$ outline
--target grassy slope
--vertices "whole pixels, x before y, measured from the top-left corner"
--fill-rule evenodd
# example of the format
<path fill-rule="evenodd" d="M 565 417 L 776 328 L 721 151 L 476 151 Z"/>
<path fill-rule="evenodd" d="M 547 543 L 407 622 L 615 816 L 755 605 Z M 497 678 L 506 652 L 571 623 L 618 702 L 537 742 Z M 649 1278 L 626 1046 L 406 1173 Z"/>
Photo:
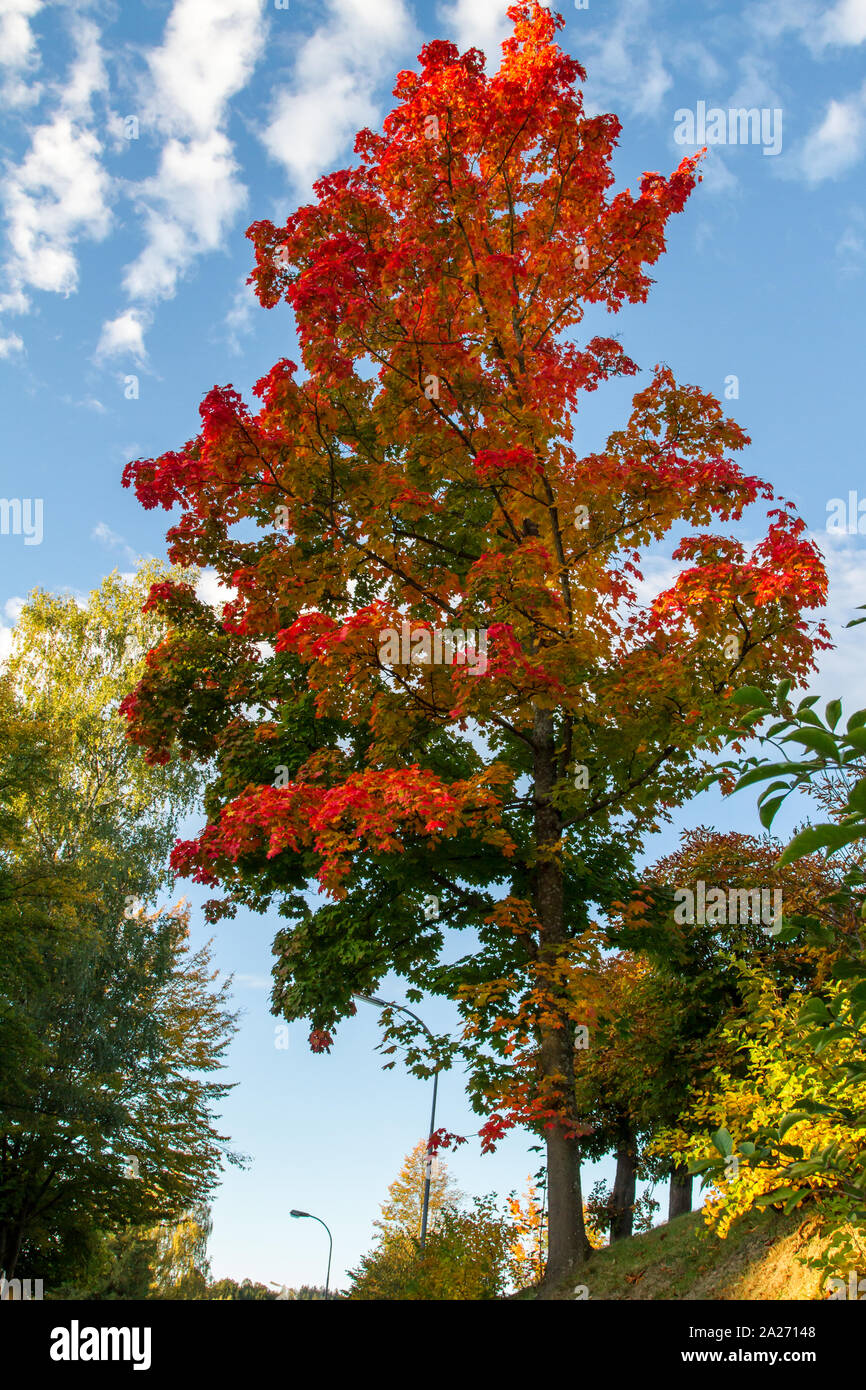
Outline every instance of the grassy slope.
<path fill-rule="evenodd" d="M 794 1212 L 788 1219 L 774 1212 L 749 1214 L 736 1223 L 723 1242 L 707 1230 L 700 1212 L 694 1212 L 594 1254 L 579 1280 L 589 1289 L 590 1300 L 823 1300 L 825 1275 L 805 1268 L 796 1257 L 817 1253 L 820 1246 L 813 1222 Z M 574 1298 L 572 1290 L 562 1292 L 564 1298 Z"/>

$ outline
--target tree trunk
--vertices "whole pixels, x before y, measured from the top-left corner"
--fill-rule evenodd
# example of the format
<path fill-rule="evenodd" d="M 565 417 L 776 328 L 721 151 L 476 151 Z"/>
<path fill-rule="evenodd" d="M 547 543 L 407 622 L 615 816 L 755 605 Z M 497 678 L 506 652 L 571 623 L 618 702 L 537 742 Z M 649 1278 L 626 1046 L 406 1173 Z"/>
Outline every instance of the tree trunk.
<path fill-rule="evenodd" d="M 4 1274 L 8 1281 L 14 1278 L 23 1241 L 23 1228 L 20 1223 L 4 1223 L 0 1230 L 0 1275 Z"/>
<path fill-rule="evenodd" d="M 672 1170 L 670 1180 L 668 1221 L 682 1214 L 690 1212 L 692 1208 L 692 1197 L 693 1177 L 689 1175 L 685 1165 L 679 1165 Z"/>
<path fill-rule="evenodd" d="M 549 1291 L 569 1277 L 576 1266 L 586 1260 L 591 1250 L 584 1224 L 580 1174 L 579 1139 L 575 1136 L 574 1063 L 574 1030 L 565 1008 L 561 1009 L 561 1026 L 542 1029 L 540 1053 L 545 1095 L 557 1097 L 557 1108 L 563 1119 L 547 1131 L 548 1209 L 548 1254 L 543 1286 Z M 535 877 L 535 909 L 540 928 L 539 960 L 556 961 L 567 939 L 564 920 L 562 867 L 558 849 L 562 832 L 561 820 L 550 798 L 556 776 L 553 719 L 551 712 L 536 709 L 533 724 L 536 868 Z"/>
<path fill-rule="evenodd" d="M 633 1141 L 630 1135 L 616 1150 L 616 1173 L 611 1202 L 610 1243 L 630 1237 L 633 1233 L 634 1209 L 636 1194 L 636 1162 Z"/>

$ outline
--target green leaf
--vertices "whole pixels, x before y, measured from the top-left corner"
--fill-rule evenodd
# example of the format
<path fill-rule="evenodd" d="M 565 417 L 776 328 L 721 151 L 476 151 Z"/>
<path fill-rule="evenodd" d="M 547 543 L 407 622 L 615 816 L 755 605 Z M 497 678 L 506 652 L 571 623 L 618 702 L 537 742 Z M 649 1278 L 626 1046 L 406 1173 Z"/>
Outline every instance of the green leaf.
<path fill-rule="evenodd" d="M 778 779 L 763 789 L 758 798 L 758 805 L 763 804 L 767 798 L 771 796 L 773 792 L 783 790 L 787 793 L 794 789 L 794 784 L 790 784 L 783 779 Z"/>
<path fill-rule="evenodd" d="M 755 1199 L 755 1205 L 761 1208 L 771 1205 L 786 1204 L 786 1212 L 788 1202 L 793 1200 L 796 1206 L 809 1193 L 805 1190 L 788 1187 L 782 1187 L 769 1192 L 761 1194 Z"/>
<path fill-rule="evenodd" d="M 846 845 L 866 836 L 866 824 L 840 826 L 825 823 L 815 826 L 809 826 L 795 836 L 788 845 L 779 860 L 780 867 L 821 849 L 825 849 L 832 853 Z"/>
<path fill-rule="evenodd" d="M 712 1137 L 712 1141 L 717 1150 L 726 1158 L 732 1154 L 734 1146 L 732 1137 L 727 1129 L 722 1126 Z"/>
<path fill-rule="evenodd" d="M 769 829 L 776 814 L 779 808 L 786 799 L 786 795 L 780 795 L 765 803 L 760 809 L 759 816 L 761 823 L 765 828 Z"/>
<path fill-rule="evenodd" d="M 778 1126 L 780 1138 L 784 1138 L 785 1135 L 793 1126 L 801 1121 L 810 1117 L 805 1111 L 792 1111 L 784 1115 L 780 1121 Z"/>
<path fill-rule="evenodd" d="M 793 762 L 784 762 L 782 763 L 769 763 L 760 765 L 751 769 L 742 775 L 735 784 L 735 790 L 739 790 L 745 787 L 767 779 L 781 773 L 792 775 L 799 770 L 799 765 Z"/>
<path fill-rule="evenodd" d="M 779 683 L 776 690 L 776 699 L 780 703 L 787 699 L 787 697 L 793 685 L 793 680 L 790 678 L 784 678 Z"/>
<path fill-rule="evenodd" d="M 841 716 L 842 710 L 842 702 L 838 699 L 833 699 L 826 705 L 825 712 L 826 722 L 831 729 L 835 728 Z"/>
<path fill-rule="evenodd" d="M 700 1160 L 693 1160 L 688 1163 L 688 1173 L 692 1176 L 696 1176 L 713 1169 L 720 1167 L 719 1160 L 711 1158 Z"/>
<path fill-rule="evenodd" d="M 784 1214 L 787 1215 L 802 1203 L 809 1194 L 809 1189 L 799 1189 L 801 1190 L 792 1189 L 791 1194 L 786 1201 L 784 1207 Z"/>
<path fill-rule="evenodd" d="M 737 689 L 731 697 L 732 702 L 752 708 L 771 709 L 771 703 L 767 695 L 756 686 L 744 686 Z"/>
<path fill-rule="evenodd" d="M 823 756 L 836 760 L 838 753 L 838 746 L 833 736 L 822 728 L 809 728 L 797 730 L 785 736 L 782 742 L 795 742 L 800 743 L 806 748 Z"/>
<path fill-rule="evenodd" d="M 802 1007 L 798 1016 L 798 1023 L 803 1024 L 829 1021 L 832 1017 L 824 1000 L 813 995 Z"/>

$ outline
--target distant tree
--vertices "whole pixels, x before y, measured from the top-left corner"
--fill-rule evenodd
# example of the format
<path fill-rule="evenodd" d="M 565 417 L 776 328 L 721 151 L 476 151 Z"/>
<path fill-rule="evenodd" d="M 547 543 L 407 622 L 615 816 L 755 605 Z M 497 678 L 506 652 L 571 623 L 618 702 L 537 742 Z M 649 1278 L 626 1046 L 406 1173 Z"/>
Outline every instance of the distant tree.
<path fill-rule="evenodd" d="M 173 1222 L 160 1224 L 152 1233 L 156 1242 L 156 1254 L 154 1288 L 159 1295 L 166 1298 L 199 1299 L 208 1297 L 209 1266 L 207 1247 L 212 1228 L 211 1208 L 200 1202 L 195 1207 Z"/>
<path fill-rule="evenodd" d="M 422 1139 L 406 1157 L 399 1175 L 389 1187 L 389 1195 L 381 1210 L 381 1217 L 373 1224 L 385 1236 L 399 1233 L 414 1236 L 420 1236 L 427 1157 L 427 1141 Z M 437 1156 L 432 1163 L 428 1220 L 428 1230 L 433 1228 L 445 1207 L 458 1204 L 462 1196 L 444 1161 Z"/>
<path fill-rule="evenodd" d="M 276 1300 L 280 1296 L 278 1292 L 260 1283 L 245 1279 L 239 1283 L 229 1277 L 210 1283 L 206 1298 L 220 1301 L 225 1300 L 258 1301 Z"/>
<path fill-rule="evenodd" d="M 208 1280 L 207 1243 L 211 1227 L 210 1211 L 206 1205 L 200 1205 L 176 1221 L 163 1223 L 149 1228 L 135 1227 L 105 1232 L 93 1232 L 92 1254 L 87 1267 L 79 1267 L 74 1279 L 51 1290 L 47 1296 L 67 1299 L 88 1299 L 100 1301 L 116 1299 L 199 1299 L 212 1297 Z"/>
<path fill-rule="evenodd" d="M 464 1209 L 451 1205 L 442 1208 L 435 1228 L 429 1233 L 423 1253 L 417 1239 L 399 1231 L 384 1237 L 361 1261 L 356 1271 L 351 1271 L 348 1297 L 355 1300 L 426 1301 L 481 1300 L 500 1298 L 526 1275 L 525 1267 L 514 1251 L 521 1231 L 515 1222 L 498 1211 L 495 1197 L 475 1197 L 470 1206 Z"/>
<path fill-rule="evenodd" d="M 278 1299 L 288 1301 L 312 1301 L 337 1300 L 344 1297 L 343 1293 L 333 1290 L 326 1291 L 324 1286 L 314 1286 L 302 1285 L 297 1288 L 284 1288 L 276 1295 Z"/>
<path fill-rule="evenodd" d="M 227 1088 L 206 1076 L 217 1068 L 234 1029 L 226 982 L 216 987 L 209 946 L 191 950 L 186 908 L 146 910 L 169 880 L 167 858 L 179 816 L 190 805 L 198 782 L 181 761 L 151 770 L 127 737 L 118 705 L 142 672 L 146 649 L 161 631 L 158 619 L 141 613 L 144 595 L 161 570 L 149 565 L 130 583 L 112 574 L 84 605 L 38 592 L 24 605 L 0 691 L 0 1268 L 10 1278 L 20 1266 L 48 1282 L 83 1276 L 103 1259 L 106 1235 L 180 1218 L 212 1190 L 227 1150 L 213 1120 L 213 1109 Z"/>

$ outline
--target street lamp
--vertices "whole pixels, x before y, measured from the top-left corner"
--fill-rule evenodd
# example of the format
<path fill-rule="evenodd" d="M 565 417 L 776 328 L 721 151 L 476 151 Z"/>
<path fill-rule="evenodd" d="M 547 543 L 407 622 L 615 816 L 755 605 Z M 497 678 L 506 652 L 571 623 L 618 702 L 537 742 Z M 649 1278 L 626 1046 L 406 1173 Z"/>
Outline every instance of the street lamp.
<path fill-rule="evenodd" d="M 324 1221 L 310 1213 L 301 1210 L 293 1209 L 290 1212 L 290 1216 L 294 1218 L 306 1218 L 315 1220 L 322 1224 L 329 1236 L 329 1252 L 325 1291 L 325 1297 L 328 1298 L 329 1294 L 329 1282 L 333 1242 L 330 1230 Z"/>
<path fill-rule="evenodd" d="M 422 1252 L 425 1250 L 427 1230 L 431 1183 L 431 1175 L 432 1157 L 430 1147 L 430 1142 L 435 1131 L 435 1120 L 438 1084 L 439 1063 L 434 1073 L 434 1082 L 429 1134 L 425 1167 L 425 1178 L 421 1225 L 420 1244 Z M 428 1039 L 433 1043 L 433 1035 L 427 1026 L 417 1015 L 405 1006 L 355 991 L 354 997 L 383 1008 L 390 1008 L 406 1014 L 417 1022 L 427 1035 Z"/>

